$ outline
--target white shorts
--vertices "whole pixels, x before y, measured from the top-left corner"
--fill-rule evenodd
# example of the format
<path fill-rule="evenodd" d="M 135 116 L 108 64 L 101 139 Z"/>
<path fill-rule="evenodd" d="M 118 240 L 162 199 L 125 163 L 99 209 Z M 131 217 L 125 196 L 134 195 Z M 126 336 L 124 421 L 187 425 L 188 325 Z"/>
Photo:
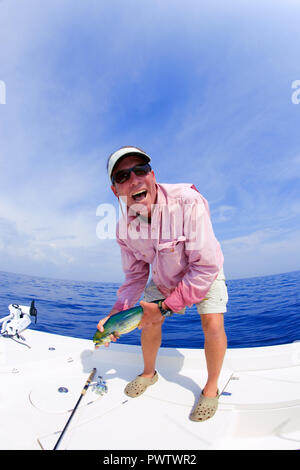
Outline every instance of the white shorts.
<path fill-rule="evenodd" d="M 221 313 L 225 313 L 227 310 L 228 295 L 224 272 L 222 267 L 216 279 L 212 284 L 211 287 L 206 296 L 202 301 L 196 304 L 197 310 L 199 314 Z M 147 285 L 144 291 L 144 296 L 143 301 L 150 302 L 156 300 L 163 299 L 163 295 L 158 289 L 154 283 L 152 278 Z M 179 313 L 181 314 L 185 313 L 185 308 L 175 313 Z"/>

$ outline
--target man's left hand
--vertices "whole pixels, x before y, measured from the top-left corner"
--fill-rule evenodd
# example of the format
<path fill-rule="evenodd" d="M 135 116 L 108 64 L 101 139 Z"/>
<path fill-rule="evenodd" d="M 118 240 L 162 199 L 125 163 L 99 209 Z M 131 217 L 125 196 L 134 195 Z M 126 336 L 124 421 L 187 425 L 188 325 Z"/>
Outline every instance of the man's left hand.
<path fill-rule="evenodd" d="M 144 312 L 140 323 L 139 324 L 138 328 L 141 329 L 145 327 L 149 326 L 154 323 L 158 323 L 163 322 L 164 318 L 161 313 L 157 304 L 155 303 L 140 301 L 140 305 L 142 306 Z"/>

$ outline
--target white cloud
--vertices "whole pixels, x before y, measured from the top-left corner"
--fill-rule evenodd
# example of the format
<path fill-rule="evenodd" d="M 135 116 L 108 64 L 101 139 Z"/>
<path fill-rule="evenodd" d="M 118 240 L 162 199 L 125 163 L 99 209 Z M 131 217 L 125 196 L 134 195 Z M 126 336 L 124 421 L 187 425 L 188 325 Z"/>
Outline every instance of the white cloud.
<path fill-rule="evenodd" d="M 290 233 L 282 231 L 266 230 L 261 230 L 241 237 L 225 240 L 221 243 L 225 259 L 225 270 L 228 278 L 237 278 L 271 274 L 299 270 L 300 254 L 300 230 Z"/>

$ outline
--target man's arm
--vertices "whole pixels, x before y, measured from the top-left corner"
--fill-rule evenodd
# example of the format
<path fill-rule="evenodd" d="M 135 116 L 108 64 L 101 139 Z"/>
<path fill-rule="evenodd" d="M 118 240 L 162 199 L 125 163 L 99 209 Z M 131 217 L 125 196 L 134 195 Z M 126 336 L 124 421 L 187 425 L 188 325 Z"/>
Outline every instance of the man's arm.
<path fill-rule="evenodd" d="M 142 293 L 147 283 L 149 275 L 149 264 L 142 260 L 138 260 L 135 256 L 133 251 L 127 246 L 125 242 L 117 237 L 117 240 L 121 250 L 122 265 L 125 276 L 125 280 L 117 292 L 118 299 L 113 306 L 113 309 L 119 311 L 127 309 L 135 305 Z"/>
<path fill-rule="evenodd" d="M 186 238 L 185 245 L 185 253 L 188 259 L 189 267 L 182 279 L 171 294 L 165 300 L 165 304 L 174 312 L 179 311 L 183 308 L 202 301 L 205 297 L 222 266 L 224 260 L 220 245 L 215 236 L 211 222 L 208 206 L 202 201 L 197 199 L 190 204 L 184 204 L 184 234 Z"/>
<path fill-rule="evenodd" d="M 118 244 L 120 245 L 123 270 L 125 274 L 125 281 L 119 289 L 117 293 L 118 299 L 113 306 L 109 314 L 100 320 L 97 327 L 103 333 L 105 323 L 111 316 L 119 312 L 119 311 L 128 309 L 136 303 L 145 287 L 149 276 L 149 264 L 141 260 L 136 259 L 131 249 L 127 247 L 124 241 L 117 238 Z M 114 335 L 109 336 L 114 343 L 118 338 Z M 106 348 L 110 343 L 105 343 Z"/>

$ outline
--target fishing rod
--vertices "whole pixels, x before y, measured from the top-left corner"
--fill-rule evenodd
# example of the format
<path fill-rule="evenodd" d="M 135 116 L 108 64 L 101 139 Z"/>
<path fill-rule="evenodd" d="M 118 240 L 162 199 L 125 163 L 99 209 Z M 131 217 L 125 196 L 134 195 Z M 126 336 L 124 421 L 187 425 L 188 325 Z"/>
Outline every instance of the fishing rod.
<path fill-rule="evenodd" d="M 75 413 L 78 406 L 82 398 L 86 393 L 91 381 L 92 381 L 94 376 L 96 372 L 96 368 L 93 368 L 93 369 L 88 378 L 82 390 L 79 398 L 70 416 L 61 433 L 61 434 L 54 447 L 53 450 L 56 450 L 62 438 L 65 433 L 70 422 Z"/>

